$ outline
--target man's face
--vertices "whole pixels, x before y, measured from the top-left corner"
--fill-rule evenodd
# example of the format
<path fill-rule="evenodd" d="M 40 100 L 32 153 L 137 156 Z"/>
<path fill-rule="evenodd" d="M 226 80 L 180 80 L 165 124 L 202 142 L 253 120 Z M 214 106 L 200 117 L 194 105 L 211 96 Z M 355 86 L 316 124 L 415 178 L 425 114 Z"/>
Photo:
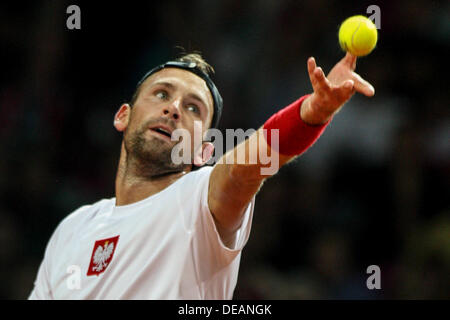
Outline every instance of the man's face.
<path fill-rule="evenodd" d="M 131 110 L 129 122 L 124 135 L 125 146 L 127 154 L 137 158 L 142 163 L 147 163 L 151 168 L 152 174 L 159 173 L 176 172 L 184 170 L 185 164 L 175 165 L 171 159 L 172 149 L 179 141 L 171 141 L 171 133 L 176 129 L 184 129 L 190 133 L 190 144 L 192 158 L 195 150 L 201 149 L 201 143 L 194 140 L 194 131 L 201 132 L 202 136 L 210 125 L 214 111 L 212 96 L 204 80 L 189 71 L 175 68 L 165 68 L 146 79 L 140 88 L 140 92 Z M 199 144 L 194 146 L 195 141 Z"/>

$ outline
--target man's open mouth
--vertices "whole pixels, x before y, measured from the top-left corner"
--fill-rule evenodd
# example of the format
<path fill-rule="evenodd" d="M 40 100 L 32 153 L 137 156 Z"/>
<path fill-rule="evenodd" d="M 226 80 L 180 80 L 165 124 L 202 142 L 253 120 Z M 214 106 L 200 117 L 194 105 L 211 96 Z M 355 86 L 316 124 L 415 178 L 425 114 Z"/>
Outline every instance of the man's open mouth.
<path fill-rule="evenodd" d="M 165 137 L 169 140 L 171 140 L 171 135 L 172 131 L 170 128 L 163 126 L 156 126 L 148 129 L 152 130 L 150 131 L 156 132 L 156 133 Z"/>

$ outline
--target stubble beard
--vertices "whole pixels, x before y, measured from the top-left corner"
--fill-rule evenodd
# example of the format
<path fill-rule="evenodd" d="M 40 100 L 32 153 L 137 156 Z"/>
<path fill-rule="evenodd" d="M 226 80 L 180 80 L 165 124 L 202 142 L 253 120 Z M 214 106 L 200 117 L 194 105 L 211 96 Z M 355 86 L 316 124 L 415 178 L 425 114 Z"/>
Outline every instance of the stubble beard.
<path fill-rule="evenodd" d="M 150 120 L 140 128 L 131 133 L 125 132 L 124 141 L 127 158 L 127 167 L 133 170 L 137 176 L 147 179 L 150 179 L 172 173 L 182 172 L 185 168 L 185 164 L 174 164 L 171 157 L 173 145 L 169 144 L 161 138 L 153 137 L 150 138 L 146 137 L 148 129 L 152 122 L 157 122 L 154 120 Z"/>

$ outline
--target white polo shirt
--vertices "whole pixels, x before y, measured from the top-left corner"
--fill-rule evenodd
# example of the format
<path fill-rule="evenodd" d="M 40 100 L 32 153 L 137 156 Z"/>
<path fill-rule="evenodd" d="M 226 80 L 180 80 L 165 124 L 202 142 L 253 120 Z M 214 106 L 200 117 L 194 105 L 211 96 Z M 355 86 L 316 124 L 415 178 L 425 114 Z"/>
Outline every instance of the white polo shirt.
<path fill-rule="evenodd" d="M 226 247 L 222 242 L 208 206 L 208 194 L 209 178 L 213 168 L 205 167 L 184 176 L 160 192 L 138 202 L 122 206 L 115 206 L 115 198 L 102 200 L 92 205 L 84 206 L 78 209 L 64 219 L 55 230 L 47 246 L 44 258 L 40 266 L 34 288 L 28 299 L 231 299 L 237 282 L 241 251 L 247 242 L 251 227 L 254 204 L 254 197 L 246 210 L 242 225 L 236 234 L 236 240 L 233 248 Z"/>

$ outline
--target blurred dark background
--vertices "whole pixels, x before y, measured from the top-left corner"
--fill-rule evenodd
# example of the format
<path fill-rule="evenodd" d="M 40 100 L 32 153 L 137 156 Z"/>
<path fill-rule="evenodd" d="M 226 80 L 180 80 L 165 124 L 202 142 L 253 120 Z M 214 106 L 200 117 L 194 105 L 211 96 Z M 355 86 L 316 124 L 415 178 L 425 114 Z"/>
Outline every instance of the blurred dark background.
<path fill-rule="evenodd" d="M 338 25 L 348 16 L 366 13 L 366 7 L 375 4 L 381 8 L 381 26 L 377 47 L 369 56 L 359 59 L 356 71 L 374 85 L 377 94 L 371 99 L 356 95 L 335 118 L 320 140 L 301 158 L 281 169 L 277 176 L 267 181 L 257 197 L 251 237 L 243 252 L 234 299 L 450 299 L 450 208 L 449 204 L 450 156 L 450 119 L 448 73 L 450 34 L 450 3 L 445 1 L 358 1 L 357 5 L 341 1 L 236 0 L 218 1 L 202 0 L 180 1 L 167 0 L 159 2 L 43 1 L 29 2 L 5 1 L 0 7 L 0 299 L 24 299 L 28 297 L 48 240 L 58 223 L 68 214 L 82 205 L 114 196 L 114 181 L 122 136 L 112 127 L 114 114 L 122 103 L 130 99 L 137 81 L 148 69 L 177 55 L 176 46 L 199 51 L 216 69 L 215 81 L 224 99 L 224 112 L 220 128 L 258 128 L 274 112 L 300 96 L 311 91 L 306 68 L 306 59 L 313 55 L 326 73 L 345 54 L 340 51 L 337 36 Z M 81 7 L 81 30 L 68 30 L 66 7 L 75 3 Z M 366 268 L 377 264 L 381 270 L 381 290 L 368 290 Z"/>

